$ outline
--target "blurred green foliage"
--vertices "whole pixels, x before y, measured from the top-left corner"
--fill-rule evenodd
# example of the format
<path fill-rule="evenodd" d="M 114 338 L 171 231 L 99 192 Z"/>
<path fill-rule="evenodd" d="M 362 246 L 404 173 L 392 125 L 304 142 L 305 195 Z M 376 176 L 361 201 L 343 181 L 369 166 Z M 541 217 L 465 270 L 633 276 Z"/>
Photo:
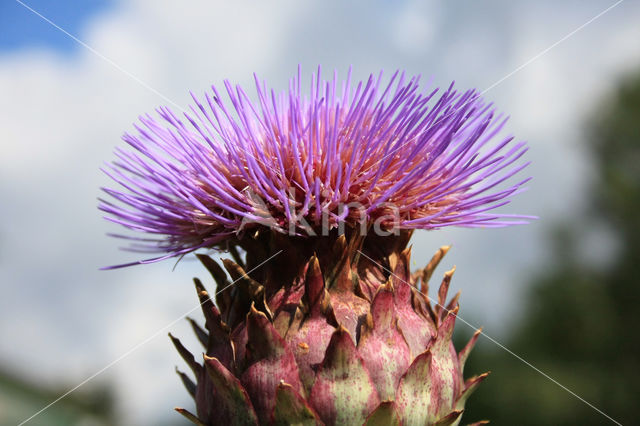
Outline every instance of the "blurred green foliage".
<path fill-rule="evenodd" d="M 627 79 L 611 97 L 597 106 L 587 127 L 588 143 L 596 173 L 591 184 L 589 207 L 587 212 L 575 212 L 576 220 L 558 227 L 553 234 L 551 252 L 554 260 L 538 273 L 531 285 L 519 320 L 502 344 L 622 424 L 638 424 L 638 399 L 640 395 L 640 188 L 640 73 Z M 614 424 L 598 412 L 496 345 L 480 337 L 481 342 L 470 358 L 466 372 L 479 373 L 489 368 L 494 371 L 467 403 L 466 421 L 486 418 L 496 425 L 598 425 Z M 595 225 L 611 231 L 616 248 L 607 262 L 596 262 L 581 252 L 582 237 Z"/>
<path fill-rule="evenodd" d="M 27 423 L 31 426 L 107 426 L 116 425 L 115 414 L 114 396 L 110 387 L 104 384 L 97 385 L 90 385 L 88 389 L 81 389 L 65 397 L 41 412 L 40 410 L 65 393 L 68 387 L 62 386 L 50 386 L 37 381 L 30 381 L 21 375 L 0 366 L 0 425 L 15 425 L 21 423 L 35 414 L 40 413 Z"/>

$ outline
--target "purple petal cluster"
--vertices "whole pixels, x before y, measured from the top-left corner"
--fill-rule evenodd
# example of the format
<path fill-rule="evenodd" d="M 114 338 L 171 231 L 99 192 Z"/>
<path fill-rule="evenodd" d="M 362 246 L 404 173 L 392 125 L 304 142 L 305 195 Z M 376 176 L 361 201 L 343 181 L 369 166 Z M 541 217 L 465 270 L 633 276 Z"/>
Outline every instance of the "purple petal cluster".
<path fill-rule="evenodd" d="M 326 229 L 378 222 L 383 228 L 434 229 L 445 226 L 492 227 L 521 223 L 529 217 L 492 213 L 493 209 L 507 204 L 529 179 L 505 182 L 529 164 L 520 160 L 527 149 L 525 142 L 513 142 L 513 137 L 500 135 L 507 119 L 501 115 L 474 90 L 457 91 L 453 84 L 442 92 L 438 89 L 420 90 L 418 77 L 408 78 L 398 71 L 385 83 L 381 74 L 353 84 L 350 75 L 341 83 L 335 74 L 330 81 L 323 80 L 319 71 L 311 76 L 309 90 L 303 90 L 300 71 L 290 82 L 288 91 L 277 93 L 255 78 L 257 96 L 252 99 L 242 88 L 225 81 L 223 92 L 214 87 L 201 98 L 194 97 L 189 110 L 179 115 L 166 107 L 156 109 L 157 117 L 140 116 L 135 133 L 122 136 L 130 148 L 115 150 L 116 160 L 103 171 L 120 185 L 120 189 L 103 188 L 111 200 L 100 200 L 100 209 L 107 213 L 106 219 L 147 235 L 142 238 L 126 235 L 122 237 L 134 240 L 131 250 L 162 253 L 148 262 L 181 255 L 203 247 L 211 247 L 242 236 L 246 230 L 267 226 L 277 231 L 299 235 L 312 235 Z"/>

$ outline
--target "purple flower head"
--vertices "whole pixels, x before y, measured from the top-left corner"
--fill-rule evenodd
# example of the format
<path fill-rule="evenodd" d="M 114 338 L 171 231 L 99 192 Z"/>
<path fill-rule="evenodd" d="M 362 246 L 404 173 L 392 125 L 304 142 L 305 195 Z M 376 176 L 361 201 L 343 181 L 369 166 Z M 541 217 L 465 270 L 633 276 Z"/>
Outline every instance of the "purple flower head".
<path fill-rule="evenodd" d="M 224 81 L 227 102 L 215 86 L 202 100 L 193 95 L 194 104 L 181 116 L 164 106 L 156 110 L 159 119 L 146 114 L 135 127 L 137 134 L 125 134 L 123 138 L 134 150 L 115 149 L 116 160 L 104 171 L 123 188 L 117 189 L 103 188 L 113 201 L 100 200 L 100 209 L 107 213 L 106 219 L 147 235 L 143 238 L 120 236 L 134 241 L 131 250 L 162 254 L 143 263 L 181 255 L 203 247 L 210 248 L 244 236 L 245 231 L 265 228 L 302 237 L 345 226 L 353 228 L 365 224 L 377 224 L 382 229 L 435 229 L 450 225 L 470 227 L 496 227 L 523 222 L 530 217 L 489 212 L 509 202 L 510 197 L 521 190 L 528 177 L 506 185 L 506 181 L 528 165 L 520 160 L 527 148 L 524 142 L 512 143 L 512 137 L 499 136 L 507 120 L 473 90 L 458 92 L 452 85 L 446 90 L 419 91 L 419 76 L 408 79 L 398 71 L 383 85 L 382 73 L 352 85 L 349 71 L 346 81 L 322 81 L 319 68 L 307 92 L 303 91 L 300 70 L 285 92 L 277 94 L 255 78 L 257 95 L 252 101 L 242 88 Z"/>

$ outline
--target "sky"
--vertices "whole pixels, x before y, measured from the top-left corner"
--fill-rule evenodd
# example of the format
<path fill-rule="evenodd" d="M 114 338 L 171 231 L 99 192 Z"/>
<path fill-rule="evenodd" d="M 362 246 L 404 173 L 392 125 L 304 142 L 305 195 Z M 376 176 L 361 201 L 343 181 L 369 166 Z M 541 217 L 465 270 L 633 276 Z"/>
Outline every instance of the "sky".
<path fill-rule="evenodd" d="M 63 2 L 52 2 L 45 0 L 33 0 L 22 2 L 25 6 L 23 6 L 13 0 L 0 3 L 0 26 L 2 30 L 2 36 L 0 40 L 0 52 L 15 52 L 21 49 L 46 48 L 54 50 L 59 54 L 67 54 L 72 55 L 77 52 L 78 43 L 51 25 L 30 25 L 34 17 L 32 12 L 25 7 L 29 6 L 68 32 L 75 34 L 83 31 L 83 26 L 88 18 L 103 11 L 114 4 L 110 0 L 67 0 Z"/>
<path fill-rule="evenodd" d="M 200 94 L 227 78 L 250 88 L 254 71 L 278 90 L 283 90 L 299 64 L 309 74 L 319 65 L 344 75 L 351 64 L 358 79 L 383 69 L 390 75 L 397 68 L 429 78 L 440 88 L 455 79 L 457 87 L 487 89 L 485 96 L 511 117 L 506 130 L 530 145 L 529 189 L 501 211 L 535 215 L 541 218 L 528 226 L 481 230 L 452 229 L 418 233 L 413 240 L 415 267 L 423 266 L 440 245 L 453 244 L 438 273 L 457 265 L 452 291 L 462 290 L 461 316 L 475 325 L 484 325 L 486 334 L 500 338 L 517 319 L 529 276 L 544 265 L 549 232 L 561 220 L 584 220 L 580 214 L 592 172 L 584 144 L 584 126 L 598 111 L 598 103 L 623 75 L 640 65 L 639 2 L 625 1 L 595 19 L 615 1 L 516 2 L 478 1 L 276 2 L 146 1 L 22 1 L 83 42 L 78 43 L 14 0 L 0 4 L 0 340 L 0 363 L 43 383 L 67 383 L 70 387 L 109 365 L 95 380 L 115 384 L 124 424 L 153 424 L 156 419 L 166 419 L 174 405 L 191 406 L 172 369 L 181 363 L 165 334 L 170 330 L 192 348 L 198 347 L 182 315 L 200 316 L 190 279 L 207 275 L 195 261 L 167 262 L 105 272 L 99 267 L 134 260 L 131 254 L 118 251 L 118 242 L 104 235 L 118 229 L 104 221 L 96 208 L 99 189 L 109 181 L 98 169 L 113 158 L 113 149 L 138 116 L 162 105 L 187 106 L 190 90 Z M 605 230 L 585 226 L 583 250 L 595 260 L 614 250 Z"/>

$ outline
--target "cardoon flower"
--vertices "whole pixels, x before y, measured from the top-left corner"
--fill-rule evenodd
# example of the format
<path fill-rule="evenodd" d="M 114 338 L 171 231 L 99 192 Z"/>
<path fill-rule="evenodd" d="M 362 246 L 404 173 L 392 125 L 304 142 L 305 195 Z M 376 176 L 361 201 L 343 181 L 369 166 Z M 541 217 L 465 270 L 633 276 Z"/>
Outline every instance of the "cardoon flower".
<path fill-rule="evenodd" d="M 458 354 L 450 341 L 458 308 L 457 298 L 445 299 L 453 271 L 446 272 L 435 301 L 428 298 L 428 280 L 448 248 L 443 246 L 425 269 L 411 273 L 409 239 L 414 229 L 437 229 L 445 226 L 496 227 L 523 222 L 527 217 L 495 213 L 528 179 L 506 182 L 528 164 L 519 161 L 528 148 L 500 134 L 506 120 L 474 90 L 420 91 L 418 77 L 407 79 L 397 71 L 386 84 L 380 75 L 358 83 L 322 80 L 319 69 L 308 89 L 303 91 L 300 69 L 286 92 L 278 94 L 255 78 L 257 93 L 253 99 L 241 88 L 225 82 L 226 101 L 215 86 L 180 116 L 167 108 L 157 109 L 159 119 L 146 115 L 124 139 L 134 150 L 117 149 L 117 160 L 106 172 L 125 189 L 105 189 L 113 201 L 100 201 L 107 219 L 146 235 L 132 238 L 131 250 L 156 253 L 154 257 L 134 263 L 152 262 L 202 249 L 228 249 L 234 260 L 222 260 L 223 266 L 204 254 L 197 255 L 218 284 L 213 298 L 197 279 L 196 286 L 206 321 L 204 328 L 191 321 L 205 352 L 200 364 L 176 338 L 171 338 L 195 377 L 179 374 L 196 403 L 196 413 L 177 409 L 196 424 L 439 424 L 458 424 L 467 398 L 486 374 L 463 380 L 463 365 L 479 333 Z"/>

